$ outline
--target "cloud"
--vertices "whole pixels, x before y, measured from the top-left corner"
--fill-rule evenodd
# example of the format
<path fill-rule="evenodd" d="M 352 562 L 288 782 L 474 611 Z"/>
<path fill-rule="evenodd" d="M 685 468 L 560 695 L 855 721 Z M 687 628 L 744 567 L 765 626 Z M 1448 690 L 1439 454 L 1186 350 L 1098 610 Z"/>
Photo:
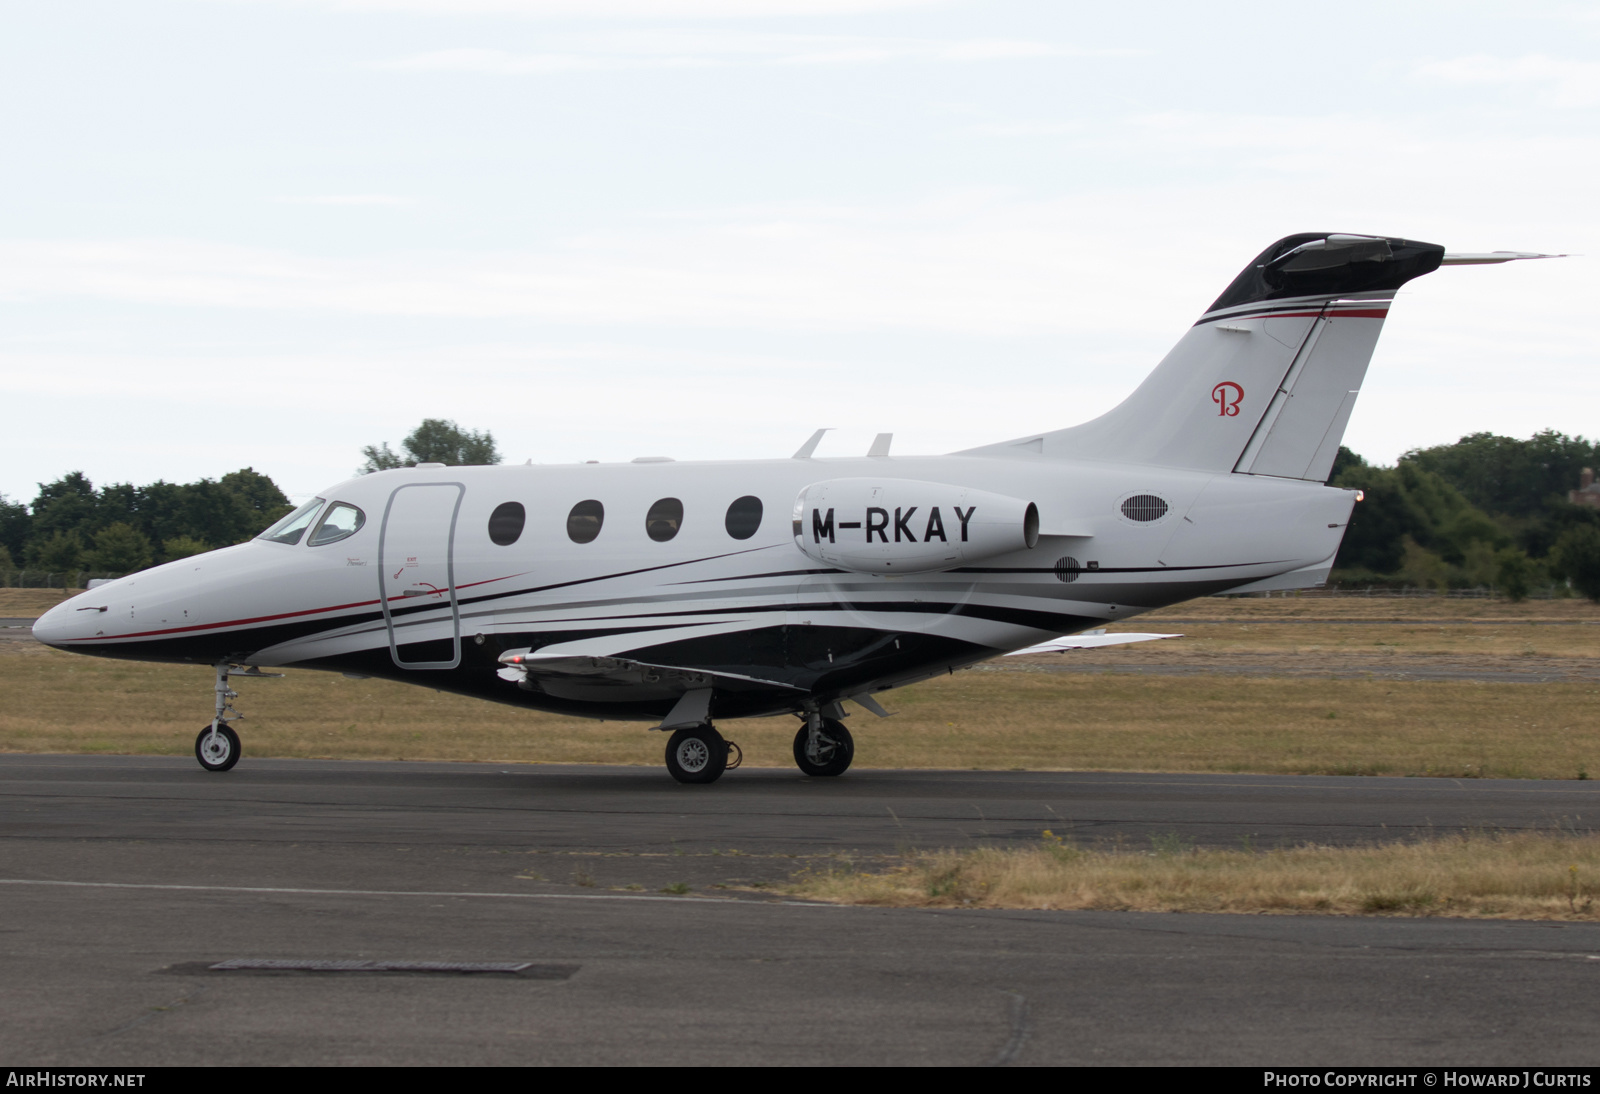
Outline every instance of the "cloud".
<path fill-rule="evenodd" d="M 402 207 L 416 204 L 415 199 L 398 195 L 380 194 L 330 194 L 325 195 L 283 196 L 272 199 L 276 202 L 286 204 L 337 206 Z"/>
<path fill-rule="evenodd" d="M 806 16 L 833 16 L 871 13 L 932 6 L 947 6 L 960 0 L 262 0 L 304 7 L 317 7 L 356 12 L 404 12 L 455 17 L 465 15 L 507 16 L 540 19 L 736 19 Z"/>
<path fill-rule="evenodd" d="M 1089 131 L 1091 126 L 1081 121 L 1052 121 L 1033 119 L 1020 119 L 975 124 L 962 129 L 961 133 L 968 135 L 1006 137 L 1027 137 L 1081 135 Z"/>
<path fill-rule="evenodd" d="M 0 240 L 0 298 L 15 300 L 99 299 L 172 307 L 451 319 L 529 319 L 576 327 L 828 332 L 890 331 L 1006 338 L 1061 335 L 1159 342 L 1190 321 L 1251 255 L 1277 236 L 1310 229 L 1388 233 L 1435 240 L 1457 250 L 1596 251 L 1600 225 L 1589 190 L 1600 169 L 1600 139 L 1587 134 L 1485 138 L 1471 127 L 1454 137 L 1400 122 L 1185 113 L 1129 117 L 1056 138 L 1074 161 L 1113 164 L 1103 183 L 1044 198 L 1006 190 L 962 190 L 884 202 L 763 204 L 627 216 L 607 227 L 516 249 L 394 250 L 347 257 L 171 238 Z M 1572 259 L 1550 271 L 1448 271 L 1437 280 L 1507 285 L 1546 279 L 1565 302 L 1563 338 L 1587 339 L 1597 270 Z M 1451 319 L 1478 332 L 1488 323 L 1524 327 L 1514 308 Z M 1534 327 L 1553 330 L 1552 296 Z"/>
<path fill-rule="evenodd" d="M 1006 39 L 932 39 L 730 32 L 653 31 L 565 37 L 556 48 L 536 53 L 516 53 L 490 48 L 454 48 L 375 62 L 370 67 L 393 71 L 428 72 L 472 72 L 507 75 L 646 68 L 717 67 L 765 65 L 857 65 L 898 61 L 963 63 L 1128 53 L 1124 51 L 1088 50 L 1056 43 Z"/>
<path fill-rule="evenodd" d="M 1461 85 L 1526 85 L 1541 89 L 1546 105 L 1565 108 L 1591 107 L 1600 104 L 1600 63 L 1563 59 L 1540 54 L 1501 59 L 1484 53 L 1423 64 L 1415 70 L 1416 77 L 1424 81 Z"/>

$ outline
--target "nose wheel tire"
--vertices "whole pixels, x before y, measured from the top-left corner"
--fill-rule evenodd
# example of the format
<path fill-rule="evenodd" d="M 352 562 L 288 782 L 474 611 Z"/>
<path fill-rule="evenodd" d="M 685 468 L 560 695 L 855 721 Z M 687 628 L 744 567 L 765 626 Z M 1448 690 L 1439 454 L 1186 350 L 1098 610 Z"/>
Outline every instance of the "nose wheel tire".
<path fill-rule="evenodd" d="M 705 784 L 714 782 L 726 771 L 729 755 L 728 744 L 717 730 L 708 724 L 677 730 L 669 739 L 666 749 L 666 764 L 670 774 L 680 783 Z"/>
<path fill-rule="evenodd" d="M 229 770 L 237 763 L 242 751 L 238 735 L 228 726 L 217 726 L 214 735 L 212 726 L 207 724 L 196 739 L 195 753 L 200 765 L 208 771 L 221 772 Z"/>
<path fill-rule="evenodd" d="M 802 772 L 811 776 L 836 776 L 845 772 L 850 766 L 853 759 L 854 746 L 852 736 L 842 723 L 833 719 L 823 719 L 814 750 L 811 743 L 811 730 L 802 725 L 794 740 L 793 753 L 797 764 Z"/>

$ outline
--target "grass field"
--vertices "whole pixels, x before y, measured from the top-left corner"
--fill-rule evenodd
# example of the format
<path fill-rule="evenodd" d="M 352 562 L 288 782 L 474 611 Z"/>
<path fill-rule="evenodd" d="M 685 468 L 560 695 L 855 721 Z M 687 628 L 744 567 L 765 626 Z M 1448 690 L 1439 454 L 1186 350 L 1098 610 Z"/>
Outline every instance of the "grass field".
<path fill-rule="evenodd" d="M 1423 841 L 1354 848 L 1306 846 L 1265 851 L 1184 848 L 1175 836 L 1148 851 L 1080 848 L 1046 831 L 1037 847 L 1023 850 L 988 848 L 918 854 L 887 870 L 857 871 L 837 863 L 800 874 L 789 892 L 811 899 L 895 907 L 984 907 L 1246 913 L 1436 915 L 1519 919 L 1593 920 L 1600 917 L 1595 898 L 1600 884 L 1600 838 L 1590 833 L 1468 833 Z"/>
<path fill-rule="evenodd" d="M 1600 609 L 1585 601 L 1530 602 L 1308 598 L 1192 601 L 1130 622 L 1124 629 L 1183 632 L 1183 639 L 1036 658 L 1004 659 L 883 696 L 894 717 L 852 716 L 858 766 L 1561 778 L 1600 776 Z M 1589 832 L 1463 834 L 1373 847 L 1191 848 L 1175 834 L 1144 847 L 1075 845 L 1045 832 L 1036 846 L 916 853 L 858 868 L 843 857 L 801 872 L 788 891 L 809 899 L 881 905 L 1221 912 L 1429 915 L 1581 920 L 1600 918 L 1600 838 Z M 238 680 L 247 756 L 661 764 L 662 736 L 637 723 L 603 723 L 545 715 L 387 682 L 292 670 L 284 680 Z M 210 710 L 210 669 L 105 660 L 55 652 L 12 630 L 0 641 L 0 751 L 187 755 Z M 754 766 L 790 766 L 793 718 L 718 723 Z M 58 590 L 0 590 L 0 616 L 31 616 L 60 601 Z M 1422 668 L 1454 679 L 1405 679 Z"/>
<path fill-rule="evenodd" d="M 896 717 L 881 721 L 861 711 L 850 719 L 860 766 L 1580 778 L 1600 775 L 1600 625 L 1600 610 L 1585 601 L 1526 602 L 1306 598 L 1196 601 L 1138 619 L 1129 629 L 1182 630 L 1184 639 L 1064 655 L 1076 664 L 1124 667 L 1161 663 L 1201 670 L 1184 676 L 1050 672 L 1026 659 L 995 662 L 883 696 Z M 603 723 L 544 715 L 398 684 L 301 671 L 282 679 L 238 682 L 246 755 L 277 756 L 659 764 L 664 741 L 639 723 Z M 0 751 L 187 754 L 211 710 L 209 669 L 103 660 L 50 651 L 19 634 L 0 643 Z M 1535 684 L 1317 675 L 1353 663 L 1393 669 L 1442 661 L 1469 666 L 1555 665 L 1573 677 Z M 788 766 L 796 721 L 782 718 L 719 723 L 753 766 Z M 0 589 L 0 613 L 31 614 L 5 594 L 58 602 L 59 592 Z M 1251 676 L 1228 674 L 1244 657 L 1268 670 Z"/>

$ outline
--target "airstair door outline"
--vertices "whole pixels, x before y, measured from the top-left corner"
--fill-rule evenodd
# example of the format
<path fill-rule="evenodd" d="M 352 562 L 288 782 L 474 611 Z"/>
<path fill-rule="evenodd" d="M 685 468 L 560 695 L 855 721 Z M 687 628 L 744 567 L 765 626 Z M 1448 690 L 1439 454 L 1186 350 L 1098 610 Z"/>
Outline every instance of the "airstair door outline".
<path fill-rule="evenodd" d="M 460 664 L 460 619 L 453 562 L 454 535 L 465 488 L 461 482 L 404 483 L 392 492 L 385 509 L 379 544 L 380 601 L 388 633 L 391 658 L 402 669 L 452 669 Z"/>

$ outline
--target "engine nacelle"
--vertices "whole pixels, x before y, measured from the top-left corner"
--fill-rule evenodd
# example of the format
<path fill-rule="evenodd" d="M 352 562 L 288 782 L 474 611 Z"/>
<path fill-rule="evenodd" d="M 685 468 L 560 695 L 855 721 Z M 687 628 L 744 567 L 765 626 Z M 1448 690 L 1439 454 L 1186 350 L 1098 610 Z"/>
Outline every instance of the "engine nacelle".
<path fill-rule="evenodd" d="M 942 570 L 1035 546 L 1040 531 L 1037 505 L 1008 496 L 947 484 L 911 480 L 849 478 L 813 483 L 802 490 L 795 501 L 793 528 L 796 544 L 811 559 L 853 571 L 877 574 L 921 573 Z"/>

